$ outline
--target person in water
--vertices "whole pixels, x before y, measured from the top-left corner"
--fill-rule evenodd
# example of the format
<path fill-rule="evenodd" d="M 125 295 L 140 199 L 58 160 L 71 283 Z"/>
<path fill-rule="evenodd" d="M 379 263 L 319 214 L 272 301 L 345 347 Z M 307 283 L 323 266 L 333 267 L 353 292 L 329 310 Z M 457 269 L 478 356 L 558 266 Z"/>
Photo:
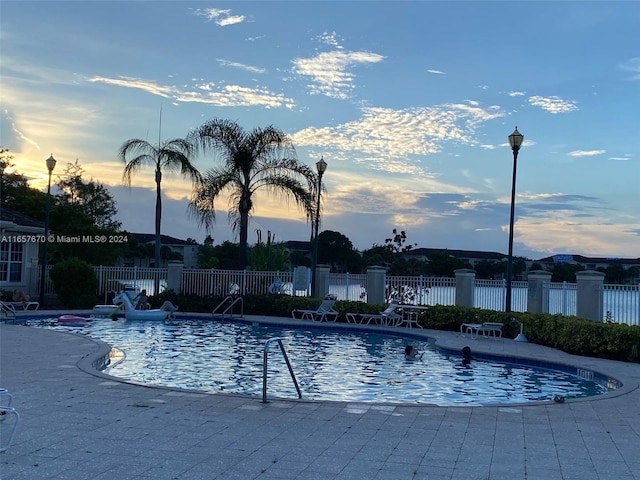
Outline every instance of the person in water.
<path fill-rule="evenodd" d="M 404 353 L 406 361 L 407 360 L 412 360 L 417 358 L 421 358 L 422 356 L 415 347 L 411 345 L 407 345 L 405 348 Z"/>
<path fill-rule="evenodd" d="M 466 366 L 470 364 L 472 360 L 476 360 L 475 359 L 472 355 L 471 350 L 469 346 L 466 346 L 462 348 L 462 364 Z"/>
<path fill-rule="evenodd" d="M 174 318 L 174 312 L 178 310 L 178 306 L 174 305 L 171 301 L 167 300 L 166 301 L 165 300 L 159 309 L 164 310 L 168 312 L 167 318 L 172 319 Z"/>

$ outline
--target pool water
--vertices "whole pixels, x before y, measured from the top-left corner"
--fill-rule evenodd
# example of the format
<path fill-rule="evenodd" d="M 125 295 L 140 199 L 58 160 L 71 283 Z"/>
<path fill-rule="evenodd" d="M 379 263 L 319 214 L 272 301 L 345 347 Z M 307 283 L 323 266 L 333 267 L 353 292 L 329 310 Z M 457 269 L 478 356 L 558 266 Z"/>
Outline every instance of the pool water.
<path fill-rule="evenodd" d="M 159 385 L 204 391 L 234 393 L 261 396 L 264 345 L 269 338 L 280 337 L 286 349 L 304 399 L 364 402 L 379 402 L 444 405 L 476 405 L 522 403 L 552 399 L 555 394 L 569 398 L 591 396 L 606 392 L 606 388 L 592 381 L 562 372 L 506 363 L 475 361 L 467 366 L 462 365 L 460 356 L 440 354 L 429 342 L 413 338 L 361 331 L 332 331 L 327 328 L 283 328 L 236 322 L 216 322 L 193 319 L 181 319 L 176 321 L 154 322 L 96 319 L 81 327 L 58 326 L 55 320 L 26 322 L 31 325 L 75 331 L 103 341 L 125 352 L 124 360 L 107 368 L 105 372 L 117 377 L 150 385 Z M 273 343 L 269 350 L 268 397 L 297 398 L 297 393 L 277 344 Z M 423 354 L 421 358 L 409 361 L 404 359 L 404 347 L 409 344 L 416 346 Z"/>

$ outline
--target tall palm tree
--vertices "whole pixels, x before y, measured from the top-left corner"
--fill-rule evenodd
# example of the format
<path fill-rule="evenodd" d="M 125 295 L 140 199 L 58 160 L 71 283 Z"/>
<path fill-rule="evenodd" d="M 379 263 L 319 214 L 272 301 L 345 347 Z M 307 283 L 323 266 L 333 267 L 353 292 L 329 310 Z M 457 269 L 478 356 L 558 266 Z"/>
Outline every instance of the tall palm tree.
<path fill-rule="evenodd" d="M 248 132 L 233 121 L 218 119 L 212 119 L 189 133 L 187 138 L 202 151 L 209 151 L 223 160 L 223 165 L 213 167 L 204 174 L 202 182 L 196 187 L 189 207 L 208 231 L 215 219 L 214 202 L 221 193 L 226 192 L 229 196 L 229 214 L 234 230 L 239 231 L 239 267 L 244 270 L 247 265 L 248 246 L 247 241 L 249 216 L 254 207 L 253 199 L 256 191 L 262 189 L 271 194 L 283 195 L 286 200 L 293 199 L 309 219 L 313 218 L 314 211 L 312 189 L 316 181 L 316 175 L 312 169 L 297 160 L 295 151 L 290 137 L 276 127 L 256 128 Z"/>
<path fill-rule="evenodd" d="M 162 207 L 161 192 L 162 170 L 177 172 L 184 176 L 188 176 L 194 184 L 201 180 L 200 172 L 192 165 L 191 159 L 195 151 L 194 145 L 184 139 L 178 138 L 161 142 L 159 141 L 157 146 L 141 139 L 130 139 L 123 143 L 119 150 L 119 157 L 125 165 L 123 172 L 123 179 L 127 185 L 131 186 L 131 179 L 133 174 L 146 166 L 155 166 L 156 199 L 155 216 L 155 248 L 154 255 L 156 268 L 160 267 L 161 227 Z"/>

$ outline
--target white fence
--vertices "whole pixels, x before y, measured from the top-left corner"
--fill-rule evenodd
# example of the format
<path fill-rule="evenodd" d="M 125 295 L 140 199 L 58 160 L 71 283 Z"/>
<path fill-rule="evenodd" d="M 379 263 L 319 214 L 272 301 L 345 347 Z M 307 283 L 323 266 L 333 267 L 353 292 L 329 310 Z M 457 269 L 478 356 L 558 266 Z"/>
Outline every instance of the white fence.
<path fill-rule="evenodd" d="M 603 284 L 601 287 L 602 310 L 604 313 L 604 320 L 619 323 L 624 323 L 632 325 L 640 325 L 640 285 L 621 285 Z"/>
<path fill-rule="evenodd" d="M 225 295 L 229 293 L 250 294 L 283 293 L 303 297 L 309 294 L 310 288 L 293 291 L 293 272 L 262 272 L 212 269 L 182 269 L 181 293 L 204 296 Z M 386 300 L 418 305 L 454 305 L 456 297 L 456 279 L 419 276 L 386 276 Z M 139 289 L 146 289 L 150 296 L 167 289 L 167 268 L 119 267 L 94 267 L 98 278 L 98 295 L 106 299 L 109 293 L 121 289 L 124 284 L 133 285 Z M 603 284 L 600 289 L 602 320 L 640 326 L 640 285 L 619 285 Z M 577 293 L 576 283 L 547 282 L 544 286 L 543 311 L 553 314 L 576 315 Z M 367 274 L 337 274 L 329 274 L 329 293 L 334 294 L 340 300 L 367 301 Z M 506 281 L 476 279 L 474 285 L 474 307 L 503 311 L 506 288 Z M 514 281 L 512 285 L 512 311 L 527 312 L 528 282 Z M 47 278 L 45 293 L 52 294 L 54 289 Z"/>

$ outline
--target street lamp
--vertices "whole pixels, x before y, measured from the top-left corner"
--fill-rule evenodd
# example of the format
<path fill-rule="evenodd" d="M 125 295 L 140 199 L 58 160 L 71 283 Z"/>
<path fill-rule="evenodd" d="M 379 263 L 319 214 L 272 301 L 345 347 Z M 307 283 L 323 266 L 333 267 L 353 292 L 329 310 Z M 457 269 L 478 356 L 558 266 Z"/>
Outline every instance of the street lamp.
<path fill-rule="evenodd" d="M 47 260 L 47 252 L 49 228 L 50 204 L 50 191 L 52 171 L 55 169 L 56 161 L 52 154 L 46 161 L 46 165 L 48 172 L 48 179 L 47 194 L 45 216 L 44 242 L 42 261 L 41 266 L 40 287 L 39 299 L 40 305 L 44 305 L 45 287 L 45 280 Z"/>
<path fill-rule="evenodd" d="M 312 297 L 315 293 L 316 285 L 316 272 L 318 252 L 318 243 L 319 223 L 321 199 L 322 177 L 327 168 L 327 164 L 321 156 L 321 160 L 316 163 L 318 175 L 317 196 L 316 213 L 314 221 L 313 251 L 312 254 L 312 272 L 311 293 Z"/>
<path fill-rule="evenodd" d="M 513 153 L 513 174 L 512 181 L 511 204 L 510 216 L 509 235 L 508 255 L 507 276 L 506 289 L 505 312 L 511 312 L 512 286 L 513 249 L 514 216 L 515 210 L 516 175 L 517 165 L 517 158 L 519 150 L 523 142 L 523 136 L 518 130 L 516 125 L 514 132 L 508 137 L 510 146 Z"/>

